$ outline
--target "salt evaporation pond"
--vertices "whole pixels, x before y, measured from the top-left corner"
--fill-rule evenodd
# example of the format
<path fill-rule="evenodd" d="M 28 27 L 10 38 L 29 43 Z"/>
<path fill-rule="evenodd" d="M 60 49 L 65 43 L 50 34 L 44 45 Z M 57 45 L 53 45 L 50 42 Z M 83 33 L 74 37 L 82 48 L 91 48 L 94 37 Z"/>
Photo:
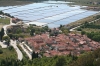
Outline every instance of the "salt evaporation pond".
<path fill-rule="evenodd" d="M 23 22 L 30 24 L 45 25 L 43 24 L 49 25 L 47 26 L 54 28 L 52 27 L 57 27 L 62 24 L 63 25 L 73 22 L 78 20 L 89 16 L 95 14 L 99 12 L 97 11 L 91 11 L 82 9 L 80 8 L 84 6 L 73 5 L 75 6 L 69 6 L 67 3 L 69 2 L 57 1 L 44 1 L 46 2 L 39 3 L 35 3 L 26 5 L 10 6 L 4 7 L 0 7 L 0 10 L 2 10 L 6 13 L 8 13 L 15 17 L 17 17 L 23 20 Z"/>

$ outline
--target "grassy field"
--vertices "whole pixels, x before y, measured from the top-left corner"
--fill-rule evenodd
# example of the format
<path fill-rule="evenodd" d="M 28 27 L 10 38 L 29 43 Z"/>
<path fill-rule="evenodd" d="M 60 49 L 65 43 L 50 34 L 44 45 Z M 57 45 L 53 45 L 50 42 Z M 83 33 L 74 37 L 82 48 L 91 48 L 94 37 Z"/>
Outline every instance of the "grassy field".
<path fill-rule="evenodd" d="M 4 53 L 0 54 L 0 59 L 6 58 L 7 57 L 11 57 L 17 59 L 17 55 L 15 50 L 14 49 L 12 50 L 7 49 L 9 48 L 4 48 L 4 49 L 0 47 L 0 48 L 3 52 Z"/>
<path fill-rule="evenodd" d="M 10 18 L 7 18 L 3 19 L 5 18 L 0 18 L 0 29 L 5 25 L 10 24 Z"/>
<path fill-rule="evenodd" d="M 74 22 L 72 22 L 66 25 L 68 27 L 75 27 L 80 25 L 86 22 L 86 21 L 89 22 L 95 19 L 94 16 L 96 15 L 92 15 L 92 16 L 87 17 Z"/>
<path fill-rule="evenodd" d="M 10 24 L 10 18 L 6 18 L 4 19 L 5 18 L 0 18 L 0 24 L 5 25 Z"/>

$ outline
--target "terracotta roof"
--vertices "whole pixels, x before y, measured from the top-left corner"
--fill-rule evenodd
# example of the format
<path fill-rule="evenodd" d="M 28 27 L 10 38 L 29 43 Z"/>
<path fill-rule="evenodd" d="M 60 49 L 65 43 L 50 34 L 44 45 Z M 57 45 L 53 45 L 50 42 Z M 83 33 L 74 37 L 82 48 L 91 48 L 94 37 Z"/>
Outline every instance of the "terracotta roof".
<path fill-rule="evenodd" d="M 48 53 L 44 53 L 43 55 L 47 57 L 51 57 L 52 56 Z"/>
<path fill-rule="evenodd" d="M 71 34 L 70 32 L 70 34 L 66 36 L 67 35 L 61 34 L 60 34 L 56 37 L 49 37 L 48 39 L 48 34 L 44 34 L 33 36 L 35 37 L 26 38 L 24 39 L 28 41 L 28 43 L 29 43 L 34 47 L 35 47 L 36 50 L 40 50 L 40 47 L 43 47 L 45 50 L 46 52 L 47 50 L 51 53 L 48 55 L 47 53 L 48 57 L 49 55 L 52 56 L 59 55 L 70 54 L 68 53 L 73 52 L 73 54 L 78 55 L 79 55 L 82 50 L 85 51 L 89 51 L 97 49 L 95 48 L 100 48 L 100 44 L 97 42 L 90 40 L 92 39 L 87 38 L 87 36 L 83 35 L 83 36 L 79 34 Z M 53 49 L 51 50 L 48 48 L 53 47 Z M 51 46 L 49 46 L 45 45 L 47 44 Z"/>

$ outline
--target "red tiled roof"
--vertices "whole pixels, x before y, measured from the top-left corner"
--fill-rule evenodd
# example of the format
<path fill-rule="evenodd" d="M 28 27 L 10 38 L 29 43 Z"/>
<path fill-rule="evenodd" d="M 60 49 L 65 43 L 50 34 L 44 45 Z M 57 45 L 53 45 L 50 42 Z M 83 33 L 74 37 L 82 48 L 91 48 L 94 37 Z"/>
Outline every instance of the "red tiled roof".
<path fill-rule="evenodd" d="M 83 35 L 83 36 L 79 34 L 70 34 L 67 36 L 63 34 L 60 34 L 56 37 L 48 37 L 48 34 L 40 34 L 42 35 L 37 35 L 33 37 L 27 38 L 24 39 L 28 41 L 28 43 L 29 43 L 34 47 L 35 47 L 36 50 L 39 50 L 42 45 L 44 48 L 44 49 L 48 49 L 51 48 L 45 45 L 47 44 L 51 44 L 49 45 L 55 48 L 53 50 L 49 50 L 50 52 L 50 56 L 60 55 L 69 54 L 71 50 L 72 51 L 73 51 L 75 55 L 79 55 L 80 53 L 79 52 L 83 50 L 86 51 L 91 51 L 91 49 L 94 50 L 95 50 L 95 49 L 100 47 L 100 44 L 98 42 L 92 41 L 90 41 L 92 40 L 86 37 L 88 36 Z M 57 51 L 55 50 L 57 47 L 58 50 Z"/>
<path fill-rule="evenodd" d="M 51 57 L 52 56 L 48 53 L 44 53 L 43 55 L 47 57 Z"/>
<path fill-rule="evenodd" d="M 63 51 L 62 54 L 67 55 L 71 54 L 70 53 L 70 51 Z"/>

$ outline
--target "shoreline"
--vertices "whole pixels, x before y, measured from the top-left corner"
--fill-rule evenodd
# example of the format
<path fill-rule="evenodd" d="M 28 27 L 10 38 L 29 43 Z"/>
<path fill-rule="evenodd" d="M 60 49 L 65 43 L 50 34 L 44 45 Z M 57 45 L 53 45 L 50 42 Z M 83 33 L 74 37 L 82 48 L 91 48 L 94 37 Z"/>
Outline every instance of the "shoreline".
<path fill-rule="evenodd" d="M 64 25 L 70 29 L 72 29 L 81 25 L 87 21 L 88 22 L 90 22 L 96 19 L 94 18 L 96 15 L 100 15 L 100 12 L 97 13 L 92 15 L 91 15 L 85 18 L 83 18 L 74 22 L 72 22 L 66 25 Z"/>
<path fill-rule="evenodd" d="M 75 29 L 75 27 L 80 25 L 87 21 L 89 21 L 89 22 L 94 20 L 94 17 L 99 14 L 100 14 L 100 12 L 97 13 L 86 17 L 73 22 L 66 24 L 64 25 L 68 27 L 74 27 Z M 28 24 L 33 24 L 39 26 L 44 26 L 48 24 L 49 23 L 39 22 L 31 22 L 27 23 L 23 22 L 25 24 L 30 25 Z M 59 27 L 55 27 L 53 28 L 57 28 Z M 55 25 L 57 24 L 52 24 Z M 69 28 L 71 29 L 73 28 Z M 51 27 L 50 26 L 50 28 L 51 28 Z"/>
<path fill-rule="evenodd" d="M 78 23 L 79 26 L 81 22 L 80 21 L 85 21 L 85 19 L 87 19 L 87 18 L 91 18 L 90 16 L 96 15 L 95 14 L 88 16 L 84 17 L 78 20 L 74 21 L 67 24 L 65 23 L 66 26 L 70 26 L 70 25 L 74 27 L 74 26 L 78 26 L 75 24 Z M 26 23 L 22 21 L 25 24 L 29 25 L 29 24 L 33 24 L 38 26 L 45 26 L 45 25 L 48 25 L 49 26 L 48 22 L 46 23 L 45 22 L 29 22 L 29 23 Z M 52 23 L 52 25 L 50 25 L 50 27 L 54 28 L 55 27 L 56 29 L 58 26 L 56 26 L 56 24 Z M 82 9 L 82 8 L 87 8 L 87 6 L 82 6 L 80 9 Z M 54 27 L 52 27 L 52 25 L 55 25 Z M 18 18 L 19 20 L 20 18 Z M 67 21 L 66 22 L 67 22 Z M 60 25 L 60 24 L 59 24 Z M 62 25 L 62 24 L 61 24 Z M 56 27 L 55 26 L 56 26 Z"/>
<path fill-rule="evenodd" d="M 25 24 L 30 25 L 28 24 L 33 24 L 38 26 L 42 26 L 48 23 L 38 22 L 32 22 L 28 23 L 22 22 Z"/>

